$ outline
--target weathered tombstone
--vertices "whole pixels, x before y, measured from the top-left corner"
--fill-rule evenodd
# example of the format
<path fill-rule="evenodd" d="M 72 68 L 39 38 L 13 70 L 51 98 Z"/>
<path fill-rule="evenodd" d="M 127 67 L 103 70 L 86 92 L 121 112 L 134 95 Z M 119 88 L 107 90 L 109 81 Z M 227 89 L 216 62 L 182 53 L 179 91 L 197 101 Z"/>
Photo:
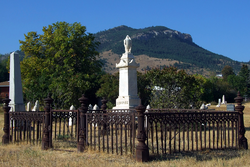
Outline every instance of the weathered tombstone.
<path fill-rule="evenodd" d="M 132 109 L 139 105 L 140 103 L 140 99 L 137 94 L 137 68 L 140 66 L 135 61 L 133 54 L 131 52 L 132 45 L 132 41 L 128 34 L 124 40 L 125 54 L 124 52 L 122 56 L 119 63 L 117 65 L 116 63 L 116 68 L 119 68 L 119 95 L 117 99 L 116 100 L 116 106 L 112 108 L 114 109 Z"/>
<path fill-rule="evenodd" d="M 210 104 L 212 103 L 209 103 L 205 105 L 207 108 L 212 105 Z"/>
<path fill-rule="evenodd" d="M 33 111 L 39 111 L 39 102 L 40 101 L 36 100 L 35 105 L 32 110 Z"/>
<path fill-rule="evenodd" d="M 31 103 L 29 102 L 27 103 L 27 107 L 26 111 L 31 111 Z"/>
<path fill-rule="evenodd" d="M 69 120 L 69 126 L 72 126 L 73 122 L 72 119 L 71 115 L 72 117 L 72 112 L 69 112 L 69 117 L 70 115 Z M 75 107 L 72 105 L 70 108 L 70 110 L 75 110 Z"/>
<path fill-rule="evenodd" d="M 145 119 L 144 122 L 145 120 L 144 124 L 145 130 L 147 127 L 147 116 L 145 116 Z M 148 113 L 148 110 L 151 108 L 149 104 L 148 104 L 146 108 L 145 113 Z"/>
<path fill-rule="evenodd" d="M 93 108 L 93 112 L 91 113 L 97 113 L 99 112 L 95 110 L 99 110 L 99 108 L 97 104 L 95 104 Z M 97 127 L 97 124 L 92 123 L 94 124 L 91 125 Z"/>
<path fill-rule="evenodd" d="M 235 111 L 235 105 L 232 104 L 228 104 L 227 107 L 227 111 Z"/>
<path fill-rule="evenodd" d="M 89 104 L 88 109 L 88 110 L 92 110 L 93 108 L 91 104 Z"/>
<path fill-rule="evenodd" d="M 245 98 L 245 102 L 247 102 L 247 95 L 244 95 Z"/>
<path fill-rule="evenodd" d="M 99 108 L 97 104 L 95 104 L 93 108 L 93 110 L 99 110 Z M 96 111 L 96 113 L 97 113 L 97 112 Z"/>
<path fill-rule="evenodd" d="M 25 111 L 25 106 L 23 102 L 23 96 L 22 87 L 21 76 L 20 63 L 19 56 L 16 52 L 12 52 L 10 55 L 10 73 L 9 78 L 10 82 L 9 91 L 9 97 L 11 100 L 9 104 L 10 108 L 11 106 L 11 111 Z"/>
<path fill-rule="evenodd" d="M 222 100 L 221 104 L 226 104 L 225 99 L 225 95 L 222 96 Z"/>
<path fill-rule="evenodd" d="M 205 108 L 205 106 L 203 102 L 200 108 L 200 110 L 204 110 Z"/>
<path fill-rule="evenodd" d="M 221 99 L 218 99 L 218 105 L 215 107 L 220 107 L 221 103 Z"/>

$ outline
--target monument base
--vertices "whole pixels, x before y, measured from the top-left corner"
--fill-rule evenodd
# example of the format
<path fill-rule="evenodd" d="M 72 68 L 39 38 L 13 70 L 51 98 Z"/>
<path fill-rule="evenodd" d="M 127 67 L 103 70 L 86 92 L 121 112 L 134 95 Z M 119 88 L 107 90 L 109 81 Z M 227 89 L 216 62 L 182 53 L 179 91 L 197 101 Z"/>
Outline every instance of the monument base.
<path fill-rule="evenodd" d="M 116 106 L 112 108 L 115 109 L 134 109 L 136 107 L 140 104 L 140 98 L 137 96 L 119 96 L 116 100 Z"/>

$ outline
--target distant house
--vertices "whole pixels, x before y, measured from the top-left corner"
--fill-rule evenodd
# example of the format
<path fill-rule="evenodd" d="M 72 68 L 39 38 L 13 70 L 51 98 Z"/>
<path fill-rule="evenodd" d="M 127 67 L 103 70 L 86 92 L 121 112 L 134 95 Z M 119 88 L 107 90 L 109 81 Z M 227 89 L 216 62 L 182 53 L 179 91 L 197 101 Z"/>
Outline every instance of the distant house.
<path fill-rule="evenodd" d="M 221 74 L 217 74 L 216 77 L 218 78 L 222 78 L 224 76 Z"/>
<path fill-rule="evenodd" d="M 6 97 L 6 93 L 9 97 L 9 81 L 3 81 L 5 82 L 0 82 L 0 98 L 2 99 Z"/>

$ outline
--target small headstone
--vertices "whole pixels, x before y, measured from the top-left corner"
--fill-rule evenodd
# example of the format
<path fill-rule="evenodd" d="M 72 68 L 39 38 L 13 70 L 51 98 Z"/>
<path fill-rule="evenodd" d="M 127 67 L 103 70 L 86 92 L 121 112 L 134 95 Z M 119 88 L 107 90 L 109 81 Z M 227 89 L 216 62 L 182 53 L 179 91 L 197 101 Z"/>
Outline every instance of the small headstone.
<path fill-rule="evenodd" d="M 228 104 L 227 107 L 227 111 L 235 111 L 235 105 L 232 104 Z"/>
<path fill-rule="evenodd" d="M 207 108 L 212 105 L 210 104 L 212 103 L 209 103 L 205 105 Z"/>
<path fill-rule="evenodd" d="M 93 108 L 93 112 L 91 113 L 97 113 L 100 112 L 95 110 L 99 110 L 99 108 L 97 104 L 95 104 Z M 94 127 L 97 127 L 97 124 L 92 123 L 93 128 Z"/>
<path fill-rule="evenodd" d="M 200 108 L 200 110 L 204 110 L 205 108 L 205 107 L 204 103 L 203 103 Z"/>
<path fill-rule="evenodd" d="M 97 104 L 95 104 L 93 108 L 93 110 L 99 110 L 99 108 Z"/>
<path fill-rule="evenodd" d="M 32 110 L 33 111 L 39 111 L 39 102 L 40 101 L 36 100 L 35 105 Z"/>
<path fill-rule="evenodd" d="M 218 99 L 218 105 L 215 107 L 220 107 L 221 103 L 221 99 Z"/>
<path fill-rule="evenodd" d="M 72 112 L 69 112 L 69 117 L 70 115 L 69 120 L 69 126 L 72 126 L 73 122 L 72 119 L 71 115 L 72 117 Z M 75 107 L 72 105 L 70 108 L 70 110 L 75 110 Z"/>
<path fill-rule="evenodd" d="M 147 128 L 147 115 L 145 118 L 144 127 Z M 148 113 L 148 110 L 151 108 L 150 105 L 147 105 L 145 112 Z"/>
<path fill-rule="evenodd" d="M 31 111 L 31 103 L 29 102 L 27 103 L 27 107 L 26 111 Z"/>
<path fill-rule="evenodd" d="M 225 99 L 225 95 L 222 96 L 222 100 L 221 104 L 226 104 Z"/>

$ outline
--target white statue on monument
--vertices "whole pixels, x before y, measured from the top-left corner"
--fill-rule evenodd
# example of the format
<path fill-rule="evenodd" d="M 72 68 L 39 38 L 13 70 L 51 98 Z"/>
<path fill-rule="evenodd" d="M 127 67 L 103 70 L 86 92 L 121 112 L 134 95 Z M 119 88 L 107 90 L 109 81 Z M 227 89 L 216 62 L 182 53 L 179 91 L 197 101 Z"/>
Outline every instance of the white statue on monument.
<path fill-rule="evenodd" d="M 125 53 L 130 53 L 131 55 L 132 42 L 131 38 L 127 35 L 125 39 L 124 40 Z"/>
<path fill-rule="evenodd" d="M 122 56 L 119 63 L 117 65 L 116 63 L 116 68 L 119 68 L 119 96 L 116 100 L 116 106 L 112 109 L 132 109 L 139 105 L 140 101 L 140 100 L 137 94 L 137 69 L 140 65 L 135 62 L 133 54 L 131 52 L 132 45 L 132 41 L 128 34 L 124 40 L 125 54 L 124 52 Z"/>

